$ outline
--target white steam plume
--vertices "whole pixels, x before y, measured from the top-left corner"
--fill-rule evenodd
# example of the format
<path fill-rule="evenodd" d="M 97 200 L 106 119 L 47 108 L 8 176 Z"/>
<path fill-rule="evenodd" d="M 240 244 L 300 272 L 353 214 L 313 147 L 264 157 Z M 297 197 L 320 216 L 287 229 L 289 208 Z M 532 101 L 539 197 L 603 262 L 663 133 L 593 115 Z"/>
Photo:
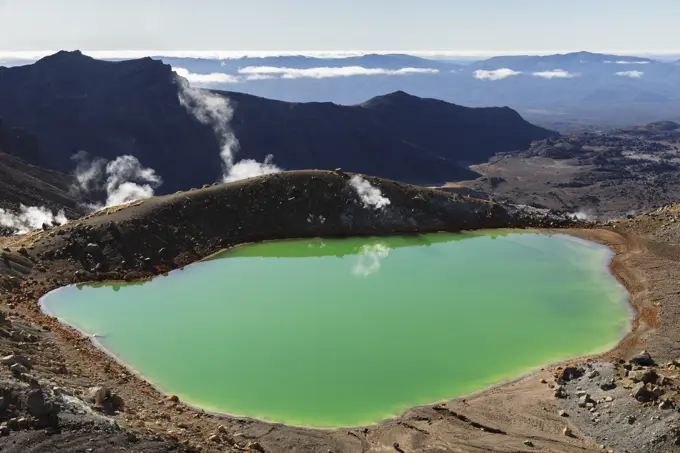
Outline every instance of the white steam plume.
<path fill-rule="evenodd" d="M 381 261 L 388 257 L 390 250 L 390 248 L 380 242 L 375 244 L 363 245 L 360 250 L 357 261 L 352 269 L 352 273 L 357 276 L 366 277 L 379 271 L 381 267 Z"/>
<path fill-rule="evenodd" d="M 520 71 L 516 71 L 508 68 L 503 68 L 495 70 L 477 70 L 473 73 L 475 78 L 481 80 L 492 80 L 490 81 L 501 80 L 513 76 L 519 75 L 522 73 Z"/>
<path fill-rule="evenodd" d="M 220 156 L 222 160 L 223 170 L 222 178 L 223 182 L 229 182 L 281 171 L 273 162 L 273 155 L 268 155 L 262 163 L 249 159 L 236 162 L 235 155 L 239 149 L 239 143 L 230 125 L 234 111 L 227 98 L 208 91 L 192 87 L 184 78 L 177 78 L 179 88 L 178 97 L 181 105 L 200 122 L 211 127 L 220 143 Z"/>
<path fill-rule="evenodd" d="M 162 183 L 161 177 L 151 168 L 144 167 L 136 157 L 129 155 L 120 156 L 111 161 L 101 158 L 90 160 L 86 152 L 82 151 L 71 157 L 77 164 L 74 174 L 77 183 L 74 189 L 81 194 L 86 194 L 96 191 L 105 191 L 107 196 L 105 204 L 93 204 L 87 205 L 94 210 L 118 205 L 152 197 L 155 191 Z"/>
<path fill-rule="evenodd" d="M 41 229 L 43 224 L 52 225 L 53 221 L 59 224 L 64 224 L 68 222 L 63 209 L 55 214 L 45 207 L 27 206 L 21 204 L 18 212 L 14 212 L 0 208 L 0 226 L 6 227 L 16 232 L 16 234 L 24 234 L 30 231 Z"/>
<path fill-rule="evenodd" d="M 106 206 L 114 206 L 138 200 L 152 197 L 156 188 L 162 184 L 162 180 L 153 169 L 149 168 L 143 167 L 137 158 L 129 155 L 123 155 L 106 164 L 106 187 L 107 197 Z"/>
<path fill-rule="evenodd" d="M 366 180 L 362 177 L 358 175 L 354 175 L 350 180 L 350 185 L 355 191 L 366 208 L 381 209 L 391 204 L 390 200 L 382 195 L 382 192 L 377 188 L 373 186 Z"/>
<path fill-rule="evenodd" d="M 592 212 L 587 211 L 582 209 L 572 213 L 568 213 L 567 216 L 575 220 L 588 222 L 592 222 L 596 220 L 595 214 L 594 216 Z"/>

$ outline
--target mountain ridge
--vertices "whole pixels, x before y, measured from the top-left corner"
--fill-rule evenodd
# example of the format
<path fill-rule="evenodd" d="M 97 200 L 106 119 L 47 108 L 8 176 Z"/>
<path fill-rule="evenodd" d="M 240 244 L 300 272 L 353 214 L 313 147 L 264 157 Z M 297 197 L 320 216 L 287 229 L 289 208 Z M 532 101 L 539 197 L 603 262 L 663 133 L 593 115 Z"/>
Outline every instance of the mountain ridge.
<path fill-rule="evenodd" d="M 212 129 L 198 121 L 180 105 L 178 77 L 167 64 L 150 58 L 113 62 L 94 59 L 79 52 L 64 51 L 44 58 L 32 65 L 0 69 L 0 115 L 34 133 L 43 145 L 40 157 L 27 158 L 30 162 L 63 172 L 73 170 L 72 155 L 82 150 L 110 160 L 126 153 L 137 157 L 143 165 L 154 168 L 164 179 L 161 194 L 196 187 L 217 180 L 221 173 L 220 145 Z M 241 144 L 237 158 L 263 160 L 269 154 L 274 154 L 276 164 L 285 169 L 337 168 L 417 183 L 430 183 L 474 177 L 474 173 L 459 164 L 463 161 L 483 161 L 495 152 L 525 148 L 534 140 L 553 136 L 554 132 L 530 124 L 509 108 L 469 108 L 432 99 L 423 99 L 399 91 L 352 106 L 323 103 L 291 103 L 238 92 L 211 90 L 216 94 L 232 101 L 235 111 L 231 124 Z"/>

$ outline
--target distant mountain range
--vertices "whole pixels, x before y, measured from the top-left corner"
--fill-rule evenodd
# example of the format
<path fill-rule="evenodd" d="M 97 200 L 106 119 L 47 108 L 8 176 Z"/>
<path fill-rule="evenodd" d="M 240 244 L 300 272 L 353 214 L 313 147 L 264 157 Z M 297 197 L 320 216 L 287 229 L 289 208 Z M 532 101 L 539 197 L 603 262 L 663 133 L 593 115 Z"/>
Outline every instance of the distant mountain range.
<path fill-rule="evenodd" d="M 191 188 L 217 180 L 221 173 L 220 147 L 212 129 L 197 121 L 179 103 L 177 76 L 168 65 L 150 58 L 116 62 L 97 60 L 76 52 L 60 52 L 26 66 L 0 67 L 0 116 L 13 125 L 23 128 L 36 136 L 35 146 L 23 147 L 19 157 L 31 163 L 67 173 L 74 169 L 73 155 L 83 149 L 91 155 L 111 159 L 127 154 L 137 157 L 144 166 L 154 168 L 164 181 L 161 193 Z M 228 96 L 236 108 L 231 124 L 242 146 L 237 157 L 263 160 L 269 153 L 274 154 L 276 164 L 285 169 L 337 168 L 416 183 L 431 184 L 474 177 L 474 173 L 463 167 L 468 163 L 483 162 L 496 152 L 527 148 L 532 141 L 556 135 L 551 131 L 532 125 L 511 108 L 468 108 L 433 99 L 424 99 L 398 91 L 349 106 L 336 105 L 328 102 L 295 103 L 278 101 L 241 93 L 214 92 L 219 96 Z M 394 63 L 394 67 L 416 64 L 412 57 L 381 56 L 375 65 Z"/>
<path fill-rule="evenodd" d="M 327 101 L 351 105 L 374 96 L 400 90 L 419 96 L 439 99 L 469 106 L 510 105 L 531 121 L 547 124 L 576 123 L 615 126 L 668 119 L 680 119 L 680 64 L 645 58 L 584 52 L 542 56 L 501 56 L 464 64 L 426 59 L 408 55 L 368 55 L 346 58 L 316 58 L 301 56 L 289 56 L 219 60 L 155 57 L 171 65 L 194 82 L 213 88 L 239 91 L 270 98 L 294 102 Z"/>

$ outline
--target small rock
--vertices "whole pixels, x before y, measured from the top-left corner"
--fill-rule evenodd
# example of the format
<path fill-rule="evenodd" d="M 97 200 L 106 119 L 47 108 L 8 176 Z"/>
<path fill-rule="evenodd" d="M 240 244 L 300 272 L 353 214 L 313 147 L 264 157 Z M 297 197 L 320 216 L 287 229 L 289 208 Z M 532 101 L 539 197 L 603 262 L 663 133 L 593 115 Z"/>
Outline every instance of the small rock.
<path fill-rule="evenodd" d="M 613 401 L 613 397 L 609 396 L 608 395 L 605 399 L 605 402 L 611 402 Z"/>
<path fill-rule="evenodd" d="M 29 360 L 25 357 L 21 355 L 17 355 L 13 354 L 14 355 L 9 355 L 4 357 L 0 359 L 0 363 L 5 365 L 9 365 L 20 364 L 27 368 L 32 368 Z"/>
<path fill-rule="evenodd" d="M 217 434 L 213 434 L 208 437 L 208 441 L 213 442 L 220 442 L 220 438 Z"/>
<path fill-rule="evenodd" d="M 564 410 L 560 410 L 559 413 L 560 416 L 563 417 L 567 417 L 570 415 Z"/>
<path fill-rule="evenodd" d="M 600 388 L 601 390 L 606 391 L 612 390 L 616 388 L 617 386 L 613 378 L 611 379 L 606 381 L 602 383 L 601 382 Z"/>
<path fill-rule="evenodd" d="M 596 370 L 594 370 L 588 374 L 588 378 L 591 379 L 593 379 L 599 376 L 601 374 Z"/>
<path fill-rule="evenodd" d="M 565 427 L 563 430 L 563 435 L 570 437 L 573 437 L 573 433 L 571 429 L 569 427 Z"/>
<path fill-rule="evenodd" d="M 530 440 L 526 440 L 524 441 L 524 445 L 525 445 L 529 447 L 533 447 L 534 445 L 532 441 Z"/>
<path fill-rule="evenodd" d="M 545 379 L 541 378 L 539 382 L 542 384 L 547 384 L 547 381 Z"/>
<path fill-rule="evenodd" d="M 246 448 L 247 449 L 253 451 L 257 451 L 262 452 L 266 451 L 264 449 L 259 442 L 253 441 L 247 443 Z"/>
<path fill-rule="evenodd" d="M 15 374 L 21 374 L 28 373 L 29 370 L 23 365 L 20 363 L 16 363 L 11 366 L 10 367 L 10 371 Z"/>
<path fill-rule="evenodd" d="M 666 409 L 671 409 L 674 407 L 674 403 L 672 400 L 668 399 L 664 399 L 659 405 L 658 408 L 663 410 Z"/>
<path fill-rule="evenodd" d="M 178 403 L 179 401 L 179 397 L 176 395 L 171 395 L 165 398 L 171 402 Z"/>
<path fill-rule="evenodd" d="M 559 386 L 555 389 L 554 396 L 556 398 L 560 398 L 562 399 L 567 397 L 568 395 L 564 387 L 563 386 Z"/>

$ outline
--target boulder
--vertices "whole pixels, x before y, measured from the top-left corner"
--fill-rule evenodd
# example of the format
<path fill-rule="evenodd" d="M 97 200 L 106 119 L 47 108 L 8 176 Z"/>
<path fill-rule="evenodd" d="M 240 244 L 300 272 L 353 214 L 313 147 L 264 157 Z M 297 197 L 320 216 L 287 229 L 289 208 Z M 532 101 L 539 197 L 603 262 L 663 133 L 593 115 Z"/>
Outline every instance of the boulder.
<path fill-rule="evenodd" d="M 20 363 L 14 363 L 14 364 L 10 366 L 10 371 L 15 374 L 21 374 L 28 373 L 29 370 L 25 366 Z"/>
<path fill-rule="evenodd" d="M 628 372 L 628 377 L 634 382 L 655 383 L 659 377 L 654 369 L 647 369 L 643 370 L 637 370 Z"/>
<path fill-rule="evenodd" d="M 582 377 L 584 373 L 582 369 L 571 366 L 566 367 L 558 373 L 557 378 L 558 382 L 565 382 L 573 380 Z"/>
<path fill-rule="evenodd" d="M 85 248 L 83 252 L 93 255 L 100 253 L 101 249 L 99 245 L 95 243 L 88 243 Z"/>
<path fill-rule="evenodd" d="M 58 413 L 60 409 L 59 405 L 51 401 L 42 390 L 37 389 L 30 392 L 27 399 L 27 408 L 30 414 L 39 418 L 49 417 Z"/>
<path fill-rule="evenodd" d="M 110 390 L 104 386 L 97 386 L 89 389 L 88 395 L 88 399 L 94 403 L 97 408 L 103 406 L 106 401 L 110 398 L 111 394 Z"/>
<path fill-rule="evenodd" d="M 654 361 L 648 351 L 644 350 L 629 360 L 630 362 L 636 365 L 643 366 L 653 366 L 657 364 Z"/>
<path fill-rule="evenodd" d="M 33 367 L 30 362 L 25 356 L 13 354 L 4 357 L 0 359 L 0 363 L 4 365 L 8 365 L 10 366 L 16 364 L 20 364 L 29 369 Z"/>
<path fill-rule="evenodd" d="M 632 397 L 641 402 L 648 402 L 657 400 L 660 395 L 657 394 L 651 386 L 647 383 L 640 382 L 633 387 Z"/>

